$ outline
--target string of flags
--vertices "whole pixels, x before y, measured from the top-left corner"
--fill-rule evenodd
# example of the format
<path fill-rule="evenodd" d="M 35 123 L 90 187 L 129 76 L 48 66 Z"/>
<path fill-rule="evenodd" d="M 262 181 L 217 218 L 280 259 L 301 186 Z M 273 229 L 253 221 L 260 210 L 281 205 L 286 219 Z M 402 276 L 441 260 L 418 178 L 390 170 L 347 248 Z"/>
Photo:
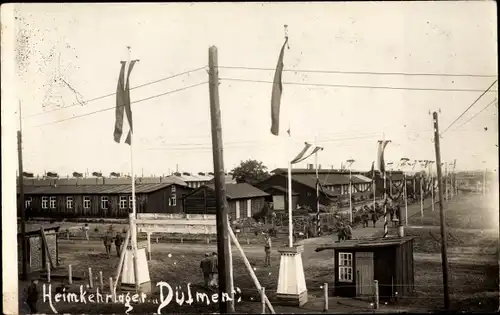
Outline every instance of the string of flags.
<path fill-rule="evenodd" d="M 306 142 L 305 141 L 305 145 L 301 152 L 289 163 L 294 164 L 295 164 L 305 160 L 317 152 L 323 150 L 323 147 L 315 146 L 312 145 Z"/>

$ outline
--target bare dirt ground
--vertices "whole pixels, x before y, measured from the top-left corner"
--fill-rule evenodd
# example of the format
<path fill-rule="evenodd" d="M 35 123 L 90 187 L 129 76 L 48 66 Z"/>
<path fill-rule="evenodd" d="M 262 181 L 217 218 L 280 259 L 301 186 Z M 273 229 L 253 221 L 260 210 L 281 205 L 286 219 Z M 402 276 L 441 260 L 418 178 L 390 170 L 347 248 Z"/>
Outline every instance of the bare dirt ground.
<path fill-rule="evenodd" d="M 474 219 L 491 215 L 491 209 L 476 207 L 479 216 L 470 217 L 470 203 L 475 204 L 482 202 L 480 196 L 458 196 L 447 204 L 447 215 L 450 219 L 449 226 L 449 235 L 450 290 L 453 309 L 458 310 L 490 312 L 498 309 L 498 268 L 496 254 L 498 243 L 498 228 L 488 225 L 490 220 Z M 416 228 L 408 227 L 405 231 L 406 235 L 414 236 L 415 282 L 415 297 L 400 302 L 397 306 L 383 305 L 380 312 L 399 311 L 425 312 L 442 308 L 442 294 L 441 257 L 439 251 L 439 229 L 433 220 L 434 213 L 428 209 L 424 213 L 425 220 L 420 220 L 420 206 L 416 204 L 409 207 L 409 216 L 416 217 L 410 224 L 416 224 Z M 199 267 L 199 263 L 205 252 L 216 251 L 216 244 L 186 244 L 158 243 L 152 242 L 152 260 L 148 265 L 153 286 L 160 281 L 166 281 L 173 286 L 181 286 L 184 291 L 188 282 L 199 292 L 206 292 L 201 287 L 202 277 Z M 310 302 L 303 308 L 287 308 L 274 305 L 278 313 L 288 312 L 303 313 L 321 312 L 323 307 L 322 286 L 324 282 L 331 283 L 333 279 L 332 252 L 326 251 L 317 253 L 313 251 L 317 246 L 330 243 L 336 240 L 336 235 L 329 235 L 319 238 L 313 238 L 301 241 L 304 245 L 303 262 Z M 90 266 L 94 271 L 94 283 L 98 283 L 98 272 L 102 270 L 104 280 L 114 276 L 119 259 L 115 255 L 108 259 L 104 254 L 104 247 L 100 241 L 70 240 L 60 239 L 60 262 L 62 266 L 72 265 L 74 272 L 84 274 Z M 261 284 L 272 301 L 275 296 L 279 267 L 278 244 L 273 242 L 272 267 L 263 267 L 264 253 L 263 242 L 249 245 L 241 244 Z M 241 289 L 241 301 L 236 304 L 236 312 L 261 312 L 260 298 L 237 250 L 233 245 L 234 273 L 235 286 Z M 71 305 L 67 303 L 59 303 L 56 307 L 60 313 L 123 313 L 126 308 L 121 304 L 85 304 Z M 368 305 L 331 298 L 329 313 L 373 312 Z M 196 303 L 192 306 L 179 306 L 172 302 L 162 313 L 183 313 L 187 312 L 200 313 L 216 312 L 218 305 L 213 303 L 209 305 Z M 353 231 L 354 237 L 362 238 L 380 234 L 383 224 L 381 219 L 375 228 L 358 228 Z M 159 305 L 152 302 L 134 305 L 131 313 L 155 313 Z M 42 312 L 52 313 L 47 303 L 39 303 Z M 158 289 L 154 287 L 151 299 L 158 298 Z M 476 230 L 482 222 L 488 230 L 480 231 Z"/>

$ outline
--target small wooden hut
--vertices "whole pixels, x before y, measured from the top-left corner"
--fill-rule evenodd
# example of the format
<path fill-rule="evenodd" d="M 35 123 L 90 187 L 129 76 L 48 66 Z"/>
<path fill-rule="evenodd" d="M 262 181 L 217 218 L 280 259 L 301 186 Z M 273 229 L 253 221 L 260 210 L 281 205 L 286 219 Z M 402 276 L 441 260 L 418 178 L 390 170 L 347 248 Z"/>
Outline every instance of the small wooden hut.
<path fill-rule="evenodd" d="M 58 263 L 59 257 L 57 234 L 60 228 L 60 225 L 48 225 L 43 227 L 41 226 L 27 226 L 26 229 L 27 256 L 28 266 L 29 267 L 28 272 L 33 272 L 45 270 L 48 262 L 53 268 L 60 264 Z M 18 272 L 22 273 L 22 246 L 21 244 L 22 236 L 20 232 L 18 232 Z"/>
<path fill-rule="evenodd" d="M 389 238 L 367 239 L 340 241 L 331 246 L 316 249 L 316 251 L 333 250 L 335 271 L 333 291 L 333 295 L 344 297 L 373 297 L 375 293 L 374 279 L 378 281 L 379 291 L 379 300 L 386 301 L 393 298 L 409 296 L 413 293 L 414 285 L 413 237 L 391 237 Z"/>

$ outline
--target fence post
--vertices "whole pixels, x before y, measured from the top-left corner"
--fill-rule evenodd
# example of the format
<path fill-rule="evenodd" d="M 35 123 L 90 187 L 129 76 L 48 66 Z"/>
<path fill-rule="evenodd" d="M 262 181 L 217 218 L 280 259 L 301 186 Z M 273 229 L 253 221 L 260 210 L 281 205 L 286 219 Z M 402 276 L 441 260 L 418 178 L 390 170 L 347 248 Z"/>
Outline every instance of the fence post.
<path fill-rule="evenodd" d="M 89 272 L 89 286 L 92 290 L 93 286 L 93 282 L 92 269 L 91 267 L 90 267 L 88 268 Z"/>
<path fill-rule="evenodd" d="M 110 294 L 113 294 L 114 290 L 113 285 L 113 278 L 111 277 L 109 277 L 109 286 Z"/>
<path fill-rule="evenodd" d="M 51 281 L 51 272 L 50 263 L 45 264 L 48 266 L 46 266 L 47 272 L 47 282 L 50 283 Z"/>
<path fill-rule="evenodd" d="M 378 280 L 374 280 L 375 296 L 374 307 L 375 309 L 379 309 L 379 291 Z"/>
<path fill-rule="evenodd" d="M 70 285 L 73 283 L 72 278 L 72 265 L 70 265 L 72 264 L 68 265 L 68 281 Z"/>
<path fill-rule="evenodd" d="M 104 288 L 103 275 L 102 271 L 99 272 L 99 276 L 101 291 L 104 292 Z"/>
<path fill-rule="evenodd" d="M 265 304 L 266 300 L 265 289 L 264 287 L 261 287 L 260 295 L 261 295 L 262 312 L 262 314 L 264 314 L 266 313 L 266 302 Z"/>
<path fill-rule="evenodd" d="M 149 231 L 147 234 L 147 240 L 148 248 L 147 246 L 148 259 L 150 262 L 151 258 L 151 234 Z"/>
<path fill-rule="evenodd" d="M 329 300 L 328 293 L 328 283 L 324 283 L 323 287 L 324 291 L 324 312 L 327 312 L 329 307 L 328 304 Z"/>

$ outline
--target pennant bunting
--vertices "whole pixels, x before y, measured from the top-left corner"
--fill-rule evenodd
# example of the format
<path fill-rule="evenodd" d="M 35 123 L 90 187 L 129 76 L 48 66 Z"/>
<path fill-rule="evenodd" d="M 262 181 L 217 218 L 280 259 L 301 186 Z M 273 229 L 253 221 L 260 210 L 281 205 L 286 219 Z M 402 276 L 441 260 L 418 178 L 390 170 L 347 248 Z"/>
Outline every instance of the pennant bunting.
<path fill-rule="evenodd" d="M 124 114 L 126 113 L 127 117 L 127 121 L 129 125 L 129 131 L 127 136 L 125 142 L 130 145 L 133 130 L 132 115 L 130 97 L 129 78 L 134 66 L 136 60 L 134 60 L 129 63 L 125 62 L 121 62 L 121 66 L 120 73 L 117 86 L 116 99 L 116 117 L 114 133 L 114 142 L 120 143 L 123 132 Z"/>
<path fill-rule="evenodd" d="M 305 160 L 306 159 L 317 152 L 321 150 L 323 150 L 323 148 L 318 146 L 313 146 L 310 144 L 306 142 L 305 145 L 305 146 L 301 152 L 289 163 L 294 164 L 295 164 Z"/>
<path fill-rule="evenodd" d="M 287 37 L 281 49 L 277 64 L 273 82 L 272 94 L 271 101 L 271 133 L 276 136 L 280 135 L 279 134 L 279 124 L 280 108 L 282 92 L 283 89 L 282 84 L 282 75 L 284 64 L 283 65 L 284 51 L 285 47 L 288 41 L 288 37 Z M 288 132 L 290 134 L 289 129 Z"/>

